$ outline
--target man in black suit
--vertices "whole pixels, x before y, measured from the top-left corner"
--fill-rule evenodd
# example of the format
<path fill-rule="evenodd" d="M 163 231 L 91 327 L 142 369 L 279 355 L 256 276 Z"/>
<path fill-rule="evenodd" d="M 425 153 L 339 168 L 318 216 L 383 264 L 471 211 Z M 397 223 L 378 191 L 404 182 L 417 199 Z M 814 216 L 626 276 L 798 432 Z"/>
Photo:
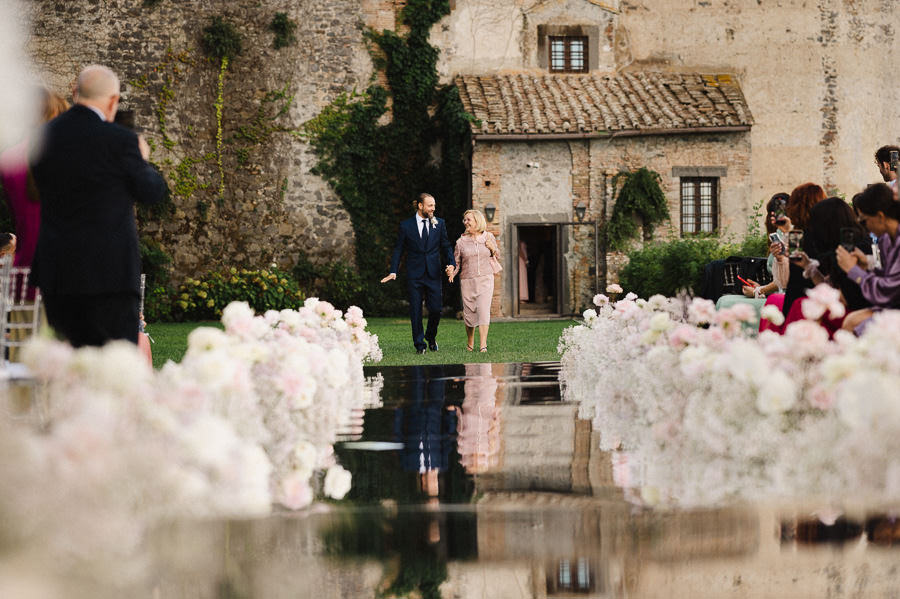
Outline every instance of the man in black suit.
<path fill-rule="evenodd" d="M 422 193 L 416 202 L 416 214 L 411 218 L 401 222 L 398 236 L 392 256 L 390 274 L 381 280 L 382 284 L 396 279 L 402 253 L 406 251 L 407 283 L 414 346 L 419 354 L 425 354 L 426 346 L 432 351 L 438 351 L 436 336 L 442 308 L 442 283 L 441 278 L 442 264 L 441 249 L 445 256 L 443 271 L 448 277 L 455 265 L 453 251 L 449 241 L 444 220 L 434 217 L 436 202 L 430 194 Z M 422 303 L 423 295 L 429 312 L 427 329 L 423 332 L 422 321 Z"/>
<path fill-rule="evenodd" d="M 41 223 L 31 277 L 43 294 L 49 324 L 74 346 L 101 345 L 112 339 L 124 339 L 137 343 L 141 264 L 134 211 L 134 201 L 150 204 L 161 201 L 165 190 L 164 180 L 147 162 L 149 147 L 143 138 L 113 122 L 119 103 L 119 80 L 107 67 L 93 65 L 83 69 L 78 78 L 74 106 L 48 124 L 31 166 L 41 202 Z"/>

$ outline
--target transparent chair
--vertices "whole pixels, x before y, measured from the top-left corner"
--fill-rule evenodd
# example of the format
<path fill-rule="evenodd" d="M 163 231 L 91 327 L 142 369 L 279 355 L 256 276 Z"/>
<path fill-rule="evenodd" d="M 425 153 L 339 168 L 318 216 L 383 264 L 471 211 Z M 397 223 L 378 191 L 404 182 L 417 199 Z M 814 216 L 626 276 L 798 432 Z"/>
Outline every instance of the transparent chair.
<path fill-rule="evenodd" d="M 18 363 L 21 358 L 20 349 L 34 335 L 38 333 L 41 326 L 41 295 L 39 290 L 29 287 L 30 268 L 11 266 L 8 274 L 3 277 L 7 287 L 4 296 L 6 298 L 4 330 L 6 333 L 0 343 L 4 344 L 3 355 L 9 363 Z"/>

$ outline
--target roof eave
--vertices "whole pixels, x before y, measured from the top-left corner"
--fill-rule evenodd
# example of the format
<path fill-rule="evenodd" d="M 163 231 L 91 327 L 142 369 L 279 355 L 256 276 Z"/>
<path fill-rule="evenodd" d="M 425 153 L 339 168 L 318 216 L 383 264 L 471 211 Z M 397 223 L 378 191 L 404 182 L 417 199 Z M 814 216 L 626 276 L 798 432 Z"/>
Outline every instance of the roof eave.
<path fill-rule="evenodd" d="M 750 131 L 752 125 L 736 125 L 738 126 L 672 128 L 656 129 L 637 129 L 613 131 L 558 133 L 508 133 L 504 134 L 482 133 L 472 133 L 473 141 L 543 141 L 610 138 L 671 135 L 692 134 L 727 133 L 736 133 Z"/>

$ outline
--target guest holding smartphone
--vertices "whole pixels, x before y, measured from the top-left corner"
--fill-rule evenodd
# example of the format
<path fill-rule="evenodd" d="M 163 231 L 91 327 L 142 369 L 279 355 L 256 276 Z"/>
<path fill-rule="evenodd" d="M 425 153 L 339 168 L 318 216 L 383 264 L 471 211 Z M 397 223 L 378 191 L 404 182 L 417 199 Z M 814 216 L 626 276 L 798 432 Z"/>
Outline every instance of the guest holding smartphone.
<path fill-rule="evenodd" d="M 900 243 L 896 240 L 900 226 L 900 202 L 895 201 L 893 190 L 886 184 L 880 183 L 869 186 L 854 198 L 854 205 L 860 221 L 870 232 L 878 237 L 878 248 L 881 258 L 881 266 L 870 265 L 871 260 L 857 246 L 851 250 L 839 246 L 836 251 L 837 263 L 850 280 L 858 284 L 865 299 L 871 303 L 870 307 L 851 312 L 845 319 L 843 329 L 861 333 L 875 312 L 883 309 L 900 308 Z"/>

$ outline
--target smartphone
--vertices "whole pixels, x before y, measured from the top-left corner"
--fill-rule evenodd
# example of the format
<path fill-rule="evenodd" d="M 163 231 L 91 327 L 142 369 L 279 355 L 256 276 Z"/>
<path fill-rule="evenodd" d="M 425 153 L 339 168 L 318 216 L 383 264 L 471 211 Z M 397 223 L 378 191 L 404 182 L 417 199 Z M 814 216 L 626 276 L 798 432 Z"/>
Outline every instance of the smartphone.
<path fill-rule="evenodd" d="M 801 244 L 803 236 L 803 231 L 798 229 L 794 229 L 788 232 L 788 250 L 789 258 L 792 259 L 799 258 L 799 254 L 801 251 Z"/>
<path fill-rule="evenodd" d="M 898 163 L 900 163 L 900 154 L 897 150 L 893 150 L 889 152 L 890 168 L 891 171 L 897 172 L 898 168 Z"/>
<path fill-rule="evenodd" d="M 840 228 L 840 244 L 843 248 L 849 252 L 853 251 L 855 247 L 856 231 L 852 228 Z"/>
<path fill-rule="evenodd" d="M 782 252 L 786 251 L 782 242 L 781 238 L 778 233 L 774 232 L 768 235 L 768 239 L 771 244 L 778 243 L 782 246 Z"/>

